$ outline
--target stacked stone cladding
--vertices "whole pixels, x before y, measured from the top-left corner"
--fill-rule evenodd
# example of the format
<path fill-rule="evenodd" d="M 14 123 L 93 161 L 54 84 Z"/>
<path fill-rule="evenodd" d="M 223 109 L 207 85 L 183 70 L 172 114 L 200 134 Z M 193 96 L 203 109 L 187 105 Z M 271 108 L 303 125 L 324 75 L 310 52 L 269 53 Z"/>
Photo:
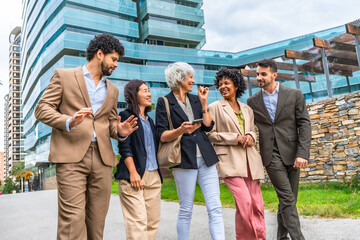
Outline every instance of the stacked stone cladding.
<path fill-rule="evenodd" d="M 302 181 L 320 181 L 324 180 L 333 181 L 341 181 L 349 179 L 360 174 L 360 155 L 359 151 L 360 135 L 360 92 L 349 94 L 313 103 L 307 105 L 311 121 L 312 129 L 312 137 L 309 162 L 306 168 L 301 169 L 300 177 Z"/>
<path fill-rule="evenodd" d="M 300 176 L 300 181 L 304 183 L 308 182 L 333 181 L 342 181 L 351 179 L 354 177 L 360 178 L 360 92 L 349 94 L 312 103 L 307 105 L 310 117 L 312 129 L 312 136 L 310 152 L 310 158 L 307 167 L 301 169 Z M 262 182 L 271 184 L 265 169 L 265 178 Z M 256 147 L 259 151 L 259 146 Z"/>

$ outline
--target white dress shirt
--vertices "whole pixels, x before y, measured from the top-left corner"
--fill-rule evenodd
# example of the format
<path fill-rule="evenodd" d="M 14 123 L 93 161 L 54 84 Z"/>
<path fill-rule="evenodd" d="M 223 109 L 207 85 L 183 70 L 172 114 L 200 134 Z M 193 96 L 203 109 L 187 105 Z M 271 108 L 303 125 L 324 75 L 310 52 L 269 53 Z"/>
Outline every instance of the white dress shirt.
<path fill-rule="evenodd" d="M 279 89 L 280 84 L 279 82 L 275 82 L 277 83 L 277 86 L 275 90 L 271 93 L 269 93 L 263 89 L 260 90 L 262 90 L 263 100 L 265 105 L 272 120 L 274 122 L 276 111 L 277 106 Z"/>

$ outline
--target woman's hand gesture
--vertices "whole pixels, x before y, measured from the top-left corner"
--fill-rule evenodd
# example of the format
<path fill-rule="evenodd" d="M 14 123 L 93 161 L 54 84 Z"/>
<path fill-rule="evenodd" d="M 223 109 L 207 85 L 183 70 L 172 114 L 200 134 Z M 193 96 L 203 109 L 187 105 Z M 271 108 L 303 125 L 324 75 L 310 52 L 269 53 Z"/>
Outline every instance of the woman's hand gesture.
<path fill-rule="evenodd" d="M 209 88 L 207 87 L 203 88 L 205 87 L 199 86 L 198 91 L 198 96 L 202 105 L 205 105 L 203 104 L 207 103 L 208 94 L 209 92 Z"/>

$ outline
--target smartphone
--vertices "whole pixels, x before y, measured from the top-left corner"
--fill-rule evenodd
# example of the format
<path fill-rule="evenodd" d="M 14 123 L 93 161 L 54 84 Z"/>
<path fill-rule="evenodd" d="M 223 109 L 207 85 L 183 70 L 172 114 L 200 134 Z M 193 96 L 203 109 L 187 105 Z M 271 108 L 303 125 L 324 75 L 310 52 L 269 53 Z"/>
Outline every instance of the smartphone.
<path fill-rule="evenodd" d="M 191 124 L 202 123 L 203 121 L 203 119 L 196 119 L 192 121 Z"/>

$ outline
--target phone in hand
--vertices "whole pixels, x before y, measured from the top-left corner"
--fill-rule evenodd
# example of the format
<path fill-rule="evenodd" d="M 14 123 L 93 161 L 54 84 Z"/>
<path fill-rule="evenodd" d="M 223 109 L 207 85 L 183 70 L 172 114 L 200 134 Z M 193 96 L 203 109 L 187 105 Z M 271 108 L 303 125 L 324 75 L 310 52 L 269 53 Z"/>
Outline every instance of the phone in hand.
<path fill-rule="evenodd" d="M 203 121 L 202 117 L 201 119 L 196 119 L 191 122 L 191 124 L 202 123 Z"/>

